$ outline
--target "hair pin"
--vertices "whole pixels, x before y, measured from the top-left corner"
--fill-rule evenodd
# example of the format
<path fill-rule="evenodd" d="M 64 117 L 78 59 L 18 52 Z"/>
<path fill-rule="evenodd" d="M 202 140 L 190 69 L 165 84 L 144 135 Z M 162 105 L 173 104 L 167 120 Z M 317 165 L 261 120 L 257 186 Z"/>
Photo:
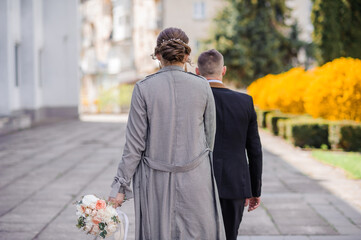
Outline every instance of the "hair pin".
<path fill-rule="evenodd" d="M 170 39 L 166 40 L 164 39 L 163 38 L 162 43 L 173 41 L 178 41 L 186 45 L 188 44 L 186 43 L 180 39 L 178 38 L 179 39 L 173 38 Z"/>

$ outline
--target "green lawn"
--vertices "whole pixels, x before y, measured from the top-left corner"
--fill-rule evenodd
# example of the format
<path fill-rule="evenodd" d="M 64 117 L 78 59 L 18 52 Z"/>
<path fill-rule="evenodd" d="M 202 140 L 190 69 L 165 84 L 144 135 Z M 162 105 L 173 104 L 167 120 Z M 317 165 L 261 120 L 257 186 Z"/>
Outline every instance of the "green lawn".
<path fill-rule="evenodd" d="M 328 151 L 317 150 L 313 150 L 312 152 L 312 156 L 318 160 L 330 164 L 334 166 L 339 167 L 345 170 L 349 176 L 349 177 L 357 179 L 361 179 L 361 154 L 359 153 L 338 152 Z"/>

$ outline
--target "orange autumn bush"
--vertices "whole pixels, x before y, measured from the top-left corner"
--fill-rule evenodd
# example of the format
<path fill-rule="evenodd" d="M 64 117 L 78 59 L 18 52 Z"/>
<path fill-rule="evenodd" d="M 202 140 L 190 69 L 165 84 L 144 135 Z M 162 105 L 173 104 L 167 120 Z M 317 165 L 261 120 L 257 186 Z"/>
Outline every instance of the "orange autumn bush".
<path fill-rule="evenodd" d="M 343 58 L 339 58 L 324 65 L 316 71 L 314 80 L 312 82 L 305 92 L 305 111 L 314 117 L 320 117 L 331 120 L 350 120 L 361 121 L 361 59 Z"/>
<path fill-rule="evenodd" d="M 260 108 L 264 110 L 269 110 L 278 109 L 285 113 L 289 113 L 298 114 L 307 113 L 315 117 L 320 117 L 332 120 L 350 120 L 361 121 L 361 60 L 349 58 L 339 58 L 320 67 L 307 71 L 301 68 L 293 68 L 287 72 L 276 75 L 268 75 L 257 80 L 249 86 L 248 91 L 253 97 L 255 104 Z"/>
<path fill-rule="evenodd" d="M 269 110 L 278 109 L 285 113 L 300 114 L 305 113 L 304 102 L 304 91 L 312 80 L 312 72 L 305 72 L 303 68 L 293 68 L 287 72 L 276 75 L 268 75 L 264 77 L 257 80 L 249 86 L 248 91 L 253 98 L 256 105 L 264 110 Z"/>
<path fill-rule="evenodd" d="M 270 75 L 268 75 L 257 80 L 252 83 L 247 89 L 249 93 L 253 98 L 255 104 L 259 107 L 264 110 L 269 110 L 273 108 L 273 106 L 270 106 L 269 102 L 267 101 L 270 90 L 274 83 L 277 79 L 277 75 L 268 74 Z"/>

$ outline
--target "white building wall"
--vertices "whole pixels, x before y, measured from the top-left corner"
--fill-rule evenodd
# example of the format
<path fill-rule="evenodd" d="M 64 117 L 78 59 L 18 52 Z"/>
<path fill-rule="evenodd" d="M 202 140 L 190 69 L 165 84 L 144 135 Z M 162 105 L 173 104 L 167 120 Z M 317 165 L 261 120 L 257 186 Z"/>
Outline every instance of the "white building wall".
<path fill-rule="evenodd" d="M 79 28 L 78 0 L 0 0 L 0 116 L 8 116 L 7 120 L 0 125 L 0 135 L 5 124 L 10 125 L 9 121 L 18 115 L 28 115 L 35 120 L 50 115 L 56 115 L 60 117 L 76 116 L 79 96 L 78 62 L 78 50 Z M 18 46 L 18 53 L 16 58 L 16 46 Z"/>
<path fill-rule="evenodd" d="M 9 16 L 10 18 L 9 25 L 10 23 L 9 30 L 10 39 L 8 47 L 10 48 L 9 55 L 8 54 L 10 63 L 9 65 L 10 89 L 10 111 L 16 111 L 20 110 L 21 106 L 20 101 L 20 90 L 19 88 L 22 82 L 21 75 L 22 68 L 21 55 L 22 48 L 21 43 L 21 18 L 20 20 L 21 13 L 20 4 L 20 0 L 8 0 L 10 8 L 10 14 Z M 16 57 L 15 50 L 16 44 L 18 47 L 18 59 L 17 64 L 18 68 L 16 71 Z M 17 84 L 10 84 L 16 82 L 16 74 L 18 77 Z"/>
<path fill-rule="evenodd" d="M 43 68 L 42 59 L 44 43 L 44 39 L 43 32 L 44 32 L 43 23 L 44 19 L 43 18 L 43 0 L 35 0 L 34 3 L 34 31 L 35 44 L 34 48 L 35 50 L 34 54 L 34 58 L 35 66 L 34 64 L 35 72 L 34 80 L 35 84 L 34 88 L 35 88 L 37 92 L 35 95 L 35 107 L 38 108 L 42 106 L 43 106 L 43 92 L 42 94 L 43 80 L 44 80 L 41 74 Z"/>
<path fill-rule="evenodd" d="M 9 34 L 7 34 L 9 27 L 9 5 L 8 1 L 2 1 L 0 3 L 0 116 L 9 114 L 10 110 L 10 87 L 11 81 L 9 76 L 10 74 L 10 63 L 8 60 L 10 52 L 9 46 L 10 38 Z"/>
<path fill-rule="evenodd" d="M 62 107 L 77 106 L 79 93 L 78 64 L 78 36 L 79 32 L 78 23 L 78 0 L 43 0 L 44 47 L 42 53 L 42 68 L 41 77 L 43 84 L 43 106 L 48 107 Z"/>
<path fill-rule="evenodd" d="M 19 88 L 16 84 L 15 77 L 16 77 L 15 70 L 15 48 L 16 44 L 20 44 L 21 35 L 20 30 L 20 0 L 2 0 L 0 8 L 1 13 L 0 16 L 0 21 L 2 25 L 0 34 L 0 52 L 2 52 L 0 66 L 1 64 L 0 73 L 1 80 L 0 91 L 1 96 L 0 105 L 0 115 L 6 115 L 13 111 L 20 109 Z M 19 61 L 20 72 L 21 70 L 21 65 Z M 19 75 L 19 85 L 21 80 Z M 19 45 L 19 52 L 20 50 L 21 46 Z"/>
<path fill-rule="evenodd" d="M 41 98 L 42 94 L 39 82 L 39 75 L 38 71 L 39 67 L 39 46 L 38 42 L 42 41 L 40 32 L 39 28 L 41 28 L 42 14 L 36 11 L 37 9 L 41 9 L 42 5 L 41 0 L 21 0 L 21 27 L 22 31 L 21 38 L 21 51 L 20 55 L 21 61 L 21 70 L 20 74 L 21 78 L 20 93 L 21 103 L 21 107 L 25 109 L 36 109 L 41 107 Z"/>

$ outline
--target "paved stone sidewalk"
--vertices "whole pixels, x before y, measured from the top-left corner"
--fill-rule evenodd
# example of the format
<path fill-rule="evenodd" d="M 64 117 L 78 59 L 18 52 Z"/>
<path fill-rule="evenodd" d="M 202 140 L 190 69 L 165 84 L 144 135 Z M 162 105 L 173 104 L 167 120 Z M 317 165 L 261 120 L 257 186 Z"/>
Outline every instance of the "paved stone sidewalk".
<path fill-rule="evenodd" d="M 0 137 L 0 239 L 8 240 L 41 239 L 47 240 L 56 239 L 94 239 L 94 237 L 85 235 L 75 227 L 76 222 L 75 209 L 72 203 L 81 196 L 85 194 L 95 194 L 99 196 L 107 197 L 109 186 L 115 173 L 117 164 L 121 156 L 124 139 L 125 123 L 97 123 L 74 121 L 68 121 L 39 127 Z M 246 213 L 240 230 L 241 240 L 303 240 L 307 239 L 318 240 L 352 240 L 361 239 L 361 215 L 360 211 L 331 193 L 319 182 L 305 175 L 278 156 L 265 149 L 264 170 L 264 181 L 262 198 L 263 202 L 262 206 L 254 212 Z M 133 201 L 128 201 L 122 208 L 128 215 L 131 223 L 129 239 L 134 239 L 134 220 Z"/>

